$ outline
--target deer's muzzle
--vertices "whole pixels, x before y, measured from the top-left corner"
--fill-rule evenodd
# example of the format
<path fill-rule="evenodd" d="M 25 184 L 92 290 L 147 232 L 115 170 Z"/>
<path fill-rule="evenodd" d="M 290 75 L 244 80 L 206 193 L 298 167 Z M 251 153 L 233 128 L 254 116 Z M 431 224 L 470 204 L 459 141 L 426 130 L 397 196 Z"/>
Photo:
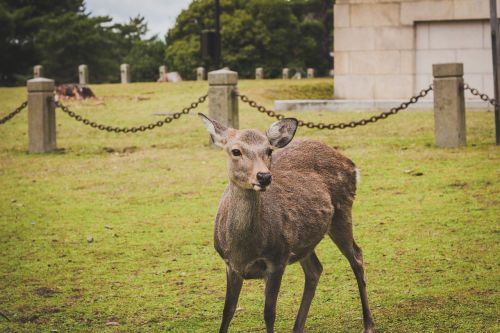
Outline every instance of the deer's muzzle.
<path fill-rule="evenodd" d="M 271 173 L 267 172 L 268 173 L 259 172 L 256 176 L 258 182 L 261 187 L 266 187 L 270 184 L 272 180 L 272 176 Z"/>

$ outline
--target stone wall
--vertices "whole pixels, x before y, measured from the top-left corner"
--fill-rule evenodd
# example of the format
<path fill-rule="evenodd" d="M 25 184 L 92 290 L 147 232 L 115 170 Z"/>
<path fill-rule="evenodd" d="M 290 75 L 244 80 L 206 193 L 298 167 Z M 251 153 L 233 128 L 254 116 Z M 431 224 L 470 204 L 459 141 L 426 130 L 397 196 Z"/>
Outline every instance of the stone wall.
<path fill-rule="evenodd" d="M 335 97 L 341 99 L 405 99 L 431 82 L 432 63 L 447 62 L 464 62 L 465 79 L 471 79 L 470 84 L 492 93 L 491 44 L 489 29 L 489 0 L 351 0 L 337 0 L 334 9 L 334 39 Z M 429 36 L 431 29 L 434 33 Z"/>

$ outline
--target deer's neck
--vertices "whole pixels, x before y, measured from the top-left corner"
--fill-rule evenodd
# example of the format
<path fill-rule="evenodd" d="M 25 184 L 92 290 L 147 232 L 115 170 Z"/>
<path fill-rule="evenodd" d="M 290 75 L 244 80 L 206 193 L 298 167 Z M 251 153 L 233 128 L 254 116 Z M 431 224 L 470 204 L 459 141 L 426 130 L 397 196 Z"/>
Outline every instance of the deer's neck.
<path fill-rule="evenodd" d="M 250 240 L 259 234 L 260 226 L 260 211 L 259 207 L 260 203 L 260 193 L 253 190 L 245 190 L 238 187 L 233 184 L 230 184 L 229 193 L 229 210 L 228 218 L 229 226 L 228 231 L 233 241 L 238 243 Z"/>

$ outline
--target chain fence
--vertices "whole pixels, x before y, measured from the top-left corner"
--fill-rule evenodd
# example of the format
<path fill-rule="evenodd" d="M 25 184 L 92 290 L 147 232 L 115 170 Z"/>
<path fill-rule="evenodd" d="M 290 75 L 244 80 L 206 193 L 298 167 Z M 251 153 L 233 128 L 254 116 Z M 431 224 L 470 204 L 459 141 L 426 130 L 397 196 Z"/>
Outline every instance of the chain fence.
<path fill-rule="evenodd" d="M 433 88 L 432 84 L 426 88 L 421 90 L 420 93 L 412 97 L 406 102 L 401 103 L 398 107 L 394 107 L 387 111 L 374 116 L 356 121 L 352 121 L 347 123 L 331 123 L 327 124 L 323 123 L 306 122 L 302 120 L 298 120 L 298 126 L 304 126 L 308 128 L 327 129 L 332 130 L 337 129 L 354 128 L 358 126 L 364 126 L 370 123 L 374 123 L 381 119 L 385 119 L 390 116 L 398 113 L 399 111 L 407 109 L 409 105 L 417 103 L 419 99 L 425 97 Z M 266 109 L 265 107 L 250 99 L 245 95 L 238 94 L 239 98 L 244 102 L 248 104 L 262 113 L 264 113 L 271 117 L 277 118 L 279 120 L 285 118 L 285 116 L 274 111 Z"/>
<path fill-rule="evenodd" d="M 72 111 L 65 105 L 51 98 L 50 102 L 54 103 L 55 107 L 59 108 L 70 117 L 83 124 L 99 130 L 118 133 L 131 133 L 142 132 L 158 128 L 175 120 L 195 109 L 201 104 L 205 102 L 208 96 L 206 93 L 188 106 L 183 108 L 181 112 L 176 112 L 162 120 L 144 125 L 131 127 L 119 127 L 101 124 L 90 120 Z M 408 108 L 410 105 L 418 102 L 420 98 L 427 96 L 429 92 L 433 90 L 432 84 L 422 90 L 416 95 L 411 97 L 407 102 L 403 102 L 398 106 L 374 116 L 355 121 L 336 123 L 317 123 L 298 120 L 298 126 L 304 126 L 308 128 L 325 129 L 333 130 L 337 129 L 354 128 L 358 126 L 364 126 L 368 124 L 377 122 L 379 120 L 388 118 L 388 117 Z M 248 97 L 236 91 L 236 95 L 239 97 L 241 101 L 250 105 L 250 107 L 254 108 L 270 117 L 273 117 L 279 120 L 285 118 L 285 115 L 269 110 Z M 494 99 L 465 83 L 463 87 L 465 91 L 470 91 L 472 95 L 477 96 L 482 100 L 496 107 L 497 103 Z M 0 119 L 0 125 L 4 124 L 14 117 L 27 107 L 28 103 L 26 100 L 12 112 Z"/>
<path fill-rule="evenodd" d="M 188 114 L 192 110 L 196 108 L 201 104 L 205 102 L 208 96 L 209 95 L 205 95 L 200 97 L 194 102 L 190 104 L 190 106 L 183 108 L 181 112 L 177 112 L 172 114 L 172 116 L 168 116 L 161 120 L 150 124 L 133 127 L 118 127 L 101 124 L 95 122 L 85 118 L 82 116 L 77 114 L 69 109 L 69 108 L 58 101 L 54 101 L 56 107 L 60 108 L 62 111 L 77 121 L 96 129 L 104 131 L 119 133 L 130 133 L 143 132 L 148 130 L 152 130 L 160 127 L 171 122 L 175 119 L 179 119 L 183 115 Z"/>
<path fill-rule="evenodd" d="M 489 97 L 487 94 L 479 92 L 478 89 L 470 87 L 469 84 L 465 83 L 464 86 L 464 91 L 470 90 L 471 94 L 475 96 L 479 96 L 481 99 L 482 100 L 487 102 L 494 106 L 498 105 L 497 104 L 495 100 L 495 99 Z"/>
<path fill-rule="evenodd" d="M 4 124 L 21 112 L 21 111 L 27 107 L 28 103 L 27 101 L 24 101 L 22 104 L 13 111 L 7 115 L 1 118 L 0 119 L 0 125 L 2 125 Z"/>

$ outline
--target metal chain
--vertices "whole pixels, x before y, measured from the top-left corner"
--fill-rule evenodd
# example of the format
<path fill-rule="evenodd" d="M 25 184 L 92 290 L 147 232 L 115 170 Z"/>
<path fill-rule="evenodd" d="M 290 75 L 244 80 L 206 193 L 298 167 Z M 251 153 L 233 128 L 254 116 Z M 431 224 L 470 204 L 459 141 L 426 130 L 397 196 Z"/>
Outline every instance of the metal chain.
<path fill-rule="evenodd" d="M 363 126 L 377 121 L 381 119 L 385 119 L 389 116 L 398 113 L 399 111 L 407 109 L 409 105 L 414 104 L 421 98 L 426 96 L 434 88 L 430 84 L 429 87 L 421 90 L 420 93 L 410 98 L 408 102 L 403 102 L 400 106 L 392 108 L 390 110 L 368 118 L 356 121 L 352 121 L 348 123 L 332 123 L 328 124 L 322 123 L 305 122 L 301 120 L 298 120 L 298 126 L 305 126 L 308 128 L 327 129 L 332 130 L 337 129 L 354 128 L 358 126 Z M 266 113 L 270 117 L 274 117 L 280 120 L 286 117 L 285 116 L 274 111 L 268 110 L 263 106 L 259 105 L 254 101 L 249 99 L 246 95 L 243 95 L 237 94 L 243 102 L 248 103 L 251 107 L 256 108 L 259 112 Z"/>
<path fill-rule="evenodd" d="M 468 90 L 473 94 L 471 95 L 479 96 L 482 100 L 490 103 L 491 105 L 496 106 L 496 102 L 495 99 L 491 98 L 486 94 L 485 93 L 481 93 L 475 88 L 471 88 L 466 82 L 464 85 L 464 90 Z"/>
<path fill-rule="evenodd" d="M 179 119 L 182 115 L 187 114 L 193 109 L 197 108 L 201 104 L 207 99 L 208 95 L 200 96 L 197 101 L 190 104 L 190 106 L 183 108 L 181 112 L 177 112 L 170 116 L 165 117 L 164 119 L 153 123 L 136 127 L 115 127 L 96 123 L 96 122 L 86 119 L 72 111 L 66 106 L 57 101 L 55 102 L 55 106 L 61 108 L 61 110 L 67 114 L 71 117 L 80 122 L 93 128 L 105 131 L 119 133 L 130 133 L 143 132 L 147 130 L 151 130 L 158 127 L 161 127 L 166 124 L 171 122 L 175 119 Z"/>
<path fill-rule="evenodd" d="M 27 100 L 18 107 L 15 110 L 4 117 L 0 119 L 0 125 L 4 124 L 5 123 L 11 119 L 23 110 L 28 104 Z"/>

